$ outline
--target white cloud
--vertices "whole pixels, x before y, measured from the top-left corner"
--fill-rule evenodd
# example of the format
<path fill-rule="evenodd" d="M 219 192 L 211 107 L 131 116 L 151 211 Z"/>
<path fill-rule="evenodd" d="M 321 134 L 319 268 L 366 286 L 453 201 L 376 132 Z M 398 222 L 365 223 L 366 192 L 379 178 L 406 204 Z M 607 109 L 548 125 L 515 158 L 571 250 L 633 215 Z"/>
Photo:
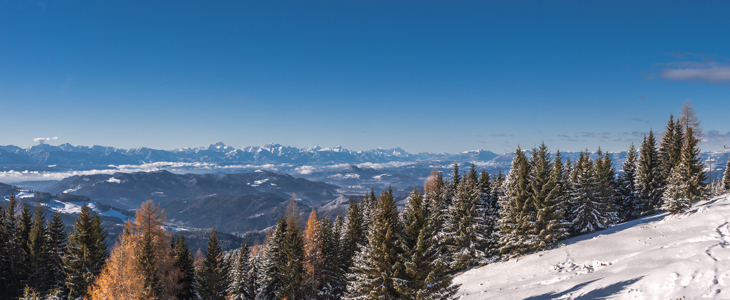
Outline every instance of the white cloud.
<path fill-rule="evenodd" d="M 57 137 L 41 137 L 37 138 L 34 138 L 33 141 L 40 144 L 44 144 L 45 142 L 53 140 L 57 140 L 59 138 Z"/>

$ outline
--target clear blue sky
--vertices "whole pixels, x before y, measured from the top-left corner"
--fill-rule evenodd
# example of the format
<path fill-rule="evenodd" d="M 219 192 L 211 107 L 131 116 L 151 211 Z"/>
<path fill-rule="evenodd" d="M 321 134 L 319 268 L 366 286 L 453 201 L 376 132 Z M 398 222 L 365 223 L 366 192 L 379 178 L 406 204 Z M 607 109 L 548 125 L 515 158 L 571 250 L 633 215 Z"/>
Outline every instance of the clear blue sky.
<path fill-rule="evenodd" d="M 235 147 L 276 143 L 301 147 L 338 145 L 355 150 L 399 146 L 411 152 L 455 152 L 476 149 L 510 152 L 520 143 L 526 149 L 544 140 L 550 148 L 573 151 L 601 146 L 610 151 L 621 151 L 651 128 L 661 131 L 670 113 L 677 113 L 686 99 L 691 98 L 709 136 L 702 150 L 717 150 L 730 143 L 730 37 L 730 1 L 478 1 L 9 1 L 0 3 L 0 143 L 29 147 L 37 137 L 59 137 L 48 143 L 168 149 L 201 146 L 221 141 Z"/>

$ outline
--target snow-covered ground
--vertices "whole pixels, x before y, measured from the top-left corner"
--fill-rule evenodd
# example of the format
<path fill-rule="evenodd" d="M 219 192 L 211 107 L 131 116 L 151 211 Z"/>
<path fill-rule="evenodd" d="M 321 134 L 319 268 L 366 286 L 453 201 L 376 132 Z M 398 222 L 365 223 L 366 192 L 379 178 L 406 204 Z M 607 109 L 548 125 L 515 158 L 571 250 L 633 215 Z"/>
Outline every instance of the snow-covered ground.
<path fill-rule="evenodd" d="M 704 298 L 730 299 L 730 196 L 720 196 L 698 204 L 687 214 L 669 216 L 665 213 L 618 225 L 609 229 L 563 241 L 558 248 L 471 270 L 455 278 L 454 282 L 462 285 L 457 295 L 465 299 L 696 299 Z"/>

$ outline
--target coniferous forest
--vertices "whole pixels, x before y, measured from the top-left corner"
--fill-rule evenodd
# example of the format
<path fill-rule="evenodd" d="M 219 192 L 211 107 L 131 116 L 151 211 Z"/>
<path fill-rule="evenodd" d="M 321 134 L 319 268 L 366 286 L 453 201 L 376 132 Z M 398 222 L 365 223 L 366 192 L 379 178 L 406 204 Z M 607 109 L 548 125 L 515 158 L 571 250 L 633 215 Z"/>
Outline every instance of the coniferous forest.
<path fill-rule="evenodd" d="M 467 269 L 521 256 L 557 246 L 561 240 L 602 229 L 663 210 L 673 214 L 684 212 L 710 193 L 698 145 L 702 137 L 701 123 L 688 102 L 678 118 L 670 117 L 659 140 L 651 130 L 638 147 L 631 145 L 619 173 L 610 155 L 599 148 L 594 154 L 585 149 L 574 162 L 541 143 L 528 152 L 518 147 L 508 173 L 491 175 L 471 165 L 465 172 L 456 164 L 448 177 L 435 169 L 423 185 L 412 190 L 404 211 L 398 212 L 391 189 L 376 194 L 373 190 L 359 203 L 351 199 L 346 215 L 331 220 L 312 211 L 307 221 L 299 220 L 295 201 L 291 199 L 287 215 L 279 221 L 262 245 L 250 245 L 245 240 L 239 250 L 223 252 L 213 229 L 205 252 L 193 255 L 183 237 L 176 237 L 164 229 L 166 213 L 149 201 L 137 209 L 134 220 L 129 220 L 114 245 L 105 244 L 106 233 L 97 214 L 85 205 L 68 234 L 58 212 L 47 219 L 42 208 L 19 204 L 14 197 L 0 210 L 0 299 L 403 299 L 453 299 L 459 287 L 452 283 L 453 276 Z M 726 175 L 720 190 L 730 189 L 730 176 Z"/>

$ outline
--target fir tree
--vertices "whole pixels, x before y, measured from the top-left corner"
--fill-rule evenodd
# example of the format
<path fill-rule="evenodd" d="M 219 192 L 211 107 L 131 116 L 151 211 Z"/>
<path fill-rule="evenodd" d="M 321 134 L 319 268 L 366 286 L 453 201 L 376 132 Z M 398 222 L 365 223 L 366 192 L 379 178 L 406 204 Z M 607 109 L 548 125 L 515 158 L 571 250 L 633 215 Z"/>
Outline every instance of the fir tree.
<path fill-rule="evenodd" d="M 396 290 L 402 295 L 401 299 L 452 299 L 459 287 L 453 285 L 451 276 L 447 274 L 447 266 L 443 252 L 433 227 L 433 220 L 429 218 L 427 203 L 424 203 L 423 197 L 415 188 L 409 197 L 409 201 L 403 216 L 403 233 L 399 243 L 402 252 L 399 256 L 398 266 L 394 282 Z"/>
<path fill-rule="evenodd" d="M 326 216 L 320 221 L 321 227 L 323 264 L 322 269 L 323 280 L 322 287 L 319 297 L 321 299 L 339 299 L 342 297 L 346 284 L 345 272 L 347 263 L 344 261 L 351 258 L 346 254 L 345 247 L 345 239 L 340 237 L 338 232 L 330 220 Z"/>
<path fill-rule="evenodd" d="M 356 256 L 348 277 L 347 290 L 344 299 L 398 299 L 401 295 L 396 291 L 394 280 L 396 262 L 398 261 L 398 243 L 401 232 L 397 210 L 392 194 L 392 190 L 388 189 L 382 193 L 378 199 L 374 212 L 371 228 L 368 234 L 368 244 Z"/>
<path fill-rule="evenodd" d="M 67 238 L 67 234 L 64 229 L 64 224 L 62 220 L 60 212 L 55 212 L 48 226 L 47 233 L 48 234 L 47 241 L 47 253 L 49 262 L 48 277 L 54 288 L 61 290 L 65 289 L 64 281 L 63 262 L 63 257 L 65 256 L 67 248 L 66 246 Z"/>
<path fill-rule="evenodd" d="M 98 214 L 92 214 L 92 210 L 87 205 L 83 205 L 80 213 L 76 218 L 73 231 L 69 237 L 67 248 L 67 253 L 63 258 L 66 277 L 65 283 L 69 292 L 68 299 L 80 299 L 85 295 L 88 288 L 93 282 L 95 278 L 101 271 L 104 264 L 107 253 L 107 249 L 105 241 L 106 236 L 106 232 L 101 226 L 100 218 Z"/>
<path fill-rule="evenodd" d="M 600 209 L 605 220 L 605 225 L 608 226 L 618 223 L 618 218 L 614 206 L 613 206 L 616 200 L 616 193 L 615 172 L 612 161 L 608 153 L 603 153 L 599 146 L 597 153 L 597 157 L 595 161 L 595 169 L 597 184 L 597 199 L 600 205 Z"/>
<path fill-rule="evenodd" d="M 480 247 L 484 253 L 484 260 L 479 263 L 484 263 L 498 255 L 499 242 L 498 229 L 499 212 L 498 201 L 492 189 L 492 183 L 490 179 L 490 175 L 483 169 L 480 175 L 478 184 L 480 191 L 479 199 L 477 203 L 477 230 L 481 235 Z"/>
<path fill-rule="evenodd" d="M 689 209 L 691 204 L 689 199 L 687 197 L 689 186 L 689 178 L 687 178 L 688 172 L 687 167 L 684 161 L 681 161 L 680 164 L 673 168 L 667 183 L 667 185 L 663 195 L 664 201 L 662 209 L 666 210 L 671 214 L 681 213 Z"/>
<path fill-rule="evenodd" d="M 29 266 L 29 276 L 27 285 L 37 291 L 45 292 L 52 288 L 53 282 L 52 283 L 53 268 L 48 251 L 47 229 L 45 226 L 45 216 L 43 211 L 43 207 L 39 203 L 36 207 L 29 237 L 29 251 L 28 256 Z"/>
<path fill-rule="evenodd" d="M 676 129 L 677 124 L 675 123 L 673 113 L 670 117 L 663 134 L 661 143 L 658 149 L 658 160 L 663 178 L 665 179 L 669 177 L 672 169 L 679 164 L 681 152 L 681 143 L 677 143 L 679 133 Z"/>
<path fill-rule="evenodd" d="M 455 190 L 452 204 L 449 210 L 450 221 L 447 226 L 448 248 L 452 255 L 451 268 L 457 270 L 462 270 L 474 265 L 485 256 L 483 250 L 480 244 L 484 239 L 480 230 L 477 230 L 478 214 L 477 205 L 480 195 L 480 190 L 476 173 L 475 167 L 472 165 L 469 175 L 459 182 Z M 416 195 L 418 191 L 414 191 L 411 195 Z"/>
<path fill-rule="evenodd" d="M 211 300 L 225 300 L 230 286 L 230 267 L 225 259 L 223 259 L 223 252 L 218 242 L 217 233 L 215 229 L 213 229 L 209 238 L 204 260 L 202 268 L 196 274 L 196 288 L 199 298 Z"/>
<path fill-rule="evenodd" d="M 196 298 L 194 285 L 195 281 L 195 272 L 193 255 L 186 244 L 183 236 L 180 236 L 175 243 L 175 267 L 180 270 L 182 275 L 177 282 L 179 288 L 176 294 L 177 300 L 192 300 Z"/>
<path fill-rule="evenodd" d="M 705 182 L 708 178 L 707 174 L 704 170 L 704 165 L 700 159 L 700 150 L 698 147 L 699 141 L 695 136 L 693 127 L 688 127 L 685 133 L 685 142 L 682 149 L 681 163 L 685 165 L 686 170 L 683 171 L 686 172 L 685 179 L 687 179 L 687 184 L 686 198 L 689 199 L 690 207 L 693 202 L 702 200 L 704 196 Z"/>
<path fill-rule="evenodd" d="M 144 284 L 144 297 L 148 299 L 164 299 L 160 279 L 158 275 L 159 270 L 157 269 L 158 265 L 156 258 L 156 254 L 154 249 L 152 233 L 148 230 L 145 230 L 142 235 L 142 245 L 137 262 L 137 268 Z"/>
<path fill-rule="evenodd" d="M 364 223 L 363 221 L 364 217 L 359 205 L 351 198 L 348 208 L 346 216 L 344 220 L 344 231 L 342 239 L 342 252 L 343 262 L 342 260 L 344 270 L 348 270 L 351 265 L 352 259 L 359 248 L 362 245 L 366 242 L 366 228 L 363 227 Z"/>
<path fill-rule="evenodd" d="M 10 298 L 11 291 L 7 288 L 10 286 L 10 281 L 12 273 L 10 273 L 10 260 L 9 255 L 8 248 L 10 241 L 10 235 L 7 231 L 6 224 L 6 211 L 4 206 L 0 206 L 0 299 L 5 299 Z M 14 198 L 14 194 L 10 196 Z"/>
<path fill-rule="evenodd" d="M 250 255 L 250 249 L 247 242 L 244 239 L 235 259 L 235 261 L 232 266 L 231 279 L 232 277 L 230 295 L 229 299 L 240 300 L 254 300 L 256 295 L 255 285 L 251 284 L 250 276 L 252 276 L 252 267 Z"/>
<path fill-rule="evenodd" d="M 636 194 L 638 206 L 637 211 L 641 215 L 656 208 L 660 205 L 663 189 L 662 174 L 661 176 L 660 167 L 658 163 L 658 156 L 656 148 L 656 143 L 652 130 L 649 135 L 645 137 L 640 148 L 635 181 Z"/>
<path fill-rule="evenodd" d="M 279 299 L 278 297 L 282 292 L 286 279 L 286 275 L 281 273 L 280 269 L 287 263 L 283 250 L 288 228 L 287 223 L 285 219 L 280 219 L 269 237 L 268 237 L 266 246 L 265 257 L 263 264 L 263 271 L 261 280 L 262 284 L 261 291 L 256 298 L 270 300 Z"/>
<path fill-rule="evenodd" d="M 623 172 L 619 174 L 617 185 L 616 208 L 619 220 L 622 221 L 627 221 L 637 218 L 639 215 L 636 209 L 638 208 L 635 185 L 637 158 L 636 150 L 632 142 L 627 152 L 627 157 L 623 164 Z"/>
<path fill-rule="evenodd" d="M 512 167 L 508 175 L 504 184 L 504 197 L 500 198 L 500 221 L 499 225 L 500 231 L 500 253 L 507 257 L 518 256 L 528 252 L 532 242 L 528 237 L 528 233 L 530 229 L 530 214 L 534 211 L 529 202 L 529 193 L 528 189 L 530 168 L 527 159 L 522 150 L 518 147 L 512 162 Z"/>
<path fill-rule="evenodd" d="M 562 179 L 562 161 L 556 168 L 551 162 L 550 153 L 543 142 L 538 148 L 533 149 L 533 154 L 530 164 L 528 179 L 528 203 L 534 207 L 534 212 L 528 212 L 527 221 L 531 227 L 527 234 L 527 239 L 532 240 L 529 251 L 534 251 L 548 247 L 554 244 L 565 235 L 565 230 L 562 225 L 562 216 L 561 205 L 563 201 L 562 194 L 563 192 L 560 183 Z"/>

